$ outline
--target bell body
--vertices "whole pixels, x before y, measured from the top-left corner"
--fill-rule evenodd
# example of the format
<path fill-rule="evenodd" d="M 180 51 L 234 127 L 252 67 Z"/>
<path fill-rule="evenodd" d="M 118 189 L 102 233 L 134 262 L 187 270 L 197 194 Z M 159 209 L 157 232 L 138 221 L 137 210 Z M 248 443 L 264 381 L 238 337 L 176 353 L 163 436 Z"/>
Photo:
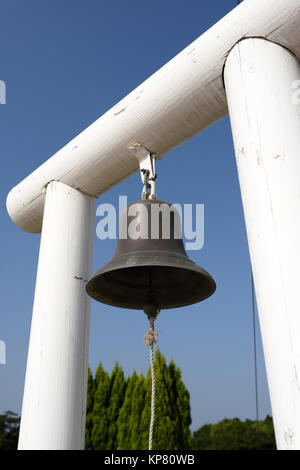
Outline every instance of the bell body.
<path fill-rule="evenodd" d="M 117 248 L 112 260 L 94 274 L 88 282 L 86 288 L 89 296 L 100 302 L 113 306 L 130 309 L 140 309 L 146 312 L 155 309 L 159 310 L 180 307 L 199 302 L 212 295 L 216 288 L 215 282 L 208 273 L 188 258 L 184 248 L 181 232 L 181 222 L 179 213 L 171 204 L 157 200 L 145 200 L 130 204 L 120 216 L 119 237 Z"/>

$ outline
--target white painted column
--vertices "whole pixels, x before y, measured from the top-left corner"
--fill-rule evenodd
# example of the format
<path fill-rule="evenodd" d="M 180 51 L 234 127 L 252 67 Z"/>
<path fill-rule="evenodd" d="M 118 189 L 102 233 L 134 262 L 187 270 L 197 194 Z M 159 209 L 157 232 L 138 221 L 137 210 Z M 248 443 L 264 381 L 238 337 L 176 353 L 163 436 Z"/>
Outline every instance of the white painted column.
<path fill-rule="evenodd" d="M 240 41 L 230 53 L 226 63 L 224 76 L 241 190 L 257 299 L 270 394 L 278 449 L 300 449 L 300 107 L 295 95 L 295 82 L 300 79 L 300 65 L 294 55 L 282 47 L 263 39 L 251 38 Z"/>
<path fill-rule="evenodd" d="M 24 394 L 19 443 L 19 449 L 54 449 L 63 450 L 84 448 L 89 329 L 89 318 L 90 302 L 85 290 L 85 284 L 91 272 L 94 228 L 95 199 L 59 182 L 53 181 L 47 187 L 33 313 Z"/>

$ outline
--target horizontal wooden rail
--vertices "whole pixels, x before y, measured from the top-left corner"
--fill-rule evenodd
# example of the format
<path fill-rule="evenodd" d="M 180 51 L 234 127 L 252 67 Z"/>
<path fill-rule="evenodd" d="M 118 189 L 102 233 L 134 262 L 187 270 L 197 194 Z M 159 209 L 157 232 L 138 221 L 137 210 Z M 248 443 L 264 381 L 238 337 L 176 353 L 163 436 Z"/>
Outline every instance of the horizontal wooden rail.
<path fill-rule="evenodd" d="M 160 158 L 182 143 L 214 123 L 227 114 L 227 105 L 222 76 L 225 61 L 229 52 L 238 41 L 246 37 L 262 37 L 285 46 L 300 59 L 300 0 L 245 0 L 243 2 L 164 66 L 44 163 L 9 192 L 7 200 L 7 208 L 11 218 L 21 228 L 30 232 L 41 232 L 45 195 L 45 188 L 51 180 L 59 181 L 92 196 L 97 197 L 104 192 L 138 170 L 138 162 L 130 147 L 137 141 Z"/>

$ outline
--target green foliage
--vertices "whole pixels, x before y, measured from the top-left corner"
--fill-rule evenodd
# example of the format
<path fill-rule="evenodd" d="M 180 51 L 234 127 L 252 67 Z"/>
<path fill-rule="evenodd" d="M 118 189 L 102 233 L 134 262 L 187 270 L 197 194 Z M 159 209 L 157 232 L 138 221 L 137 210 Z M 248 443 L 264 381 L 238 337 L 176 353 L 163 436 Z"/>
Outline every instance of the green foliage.
<path fill-rule="evenodd" d="M 155 364 L 157 378 L 156 417 L 154 431 L 153 449 L 168 450 L 275 450 L 276 448 L 272 418 L 268 415 L 265 420 L 257 423 L 251 420 L 241 421 L 237 418 L 230 420 L 226 419 L 215 424 L 206 424 L 196 431 L 191 439 L 189 427 L 191 423 L 189 399 L 189 395 L 182 381 L 180 372 L 172 360 L 168 367 L 164 358 L 157 350 Z M 142 375 L 138 376 L 135 371 L 126 381 L 122 370 L 117 363 L 110 377 L 105 371 L 100 363 L 94 379 L 90 370 L 88 374 L 88 384 L 86 434 L 86 449 L 116 449 L 120 450 L 147 449 L 149 432 L 151 391 L 151 376 L 149 371 L 147 379 Z M 0 416 L 0 450 L 13 450 L 17 448 L 20 418 L 14 413 L 9 411 Z"/>
<path fill-rule="evenodd" d="M 176 420 L 176 433 L 175 440 L 181 445 L 177 449 L 184 450 L 188 450 L 192 448 L 192 438 L 190 430 L 191 421 L 190 398 L 189 393 L 184 384 L 181 378 L 181 373 L 180 369 L 176 367 L 173 361 L 171 361 L 169 368 L 171 376 L 172 390 L 173 396 L 173 400 L 171 401 L 174 405 L 172 413 Z"/>
<path fill-rule="evenodd" d="M 131 438 L 129 448 L 133 450 L 143 449 L 142 444 L 142 423 L 141 419 L 143 410 L 146 405 L 146 381 L 145 377 L 141 374 L 136 382 L 133 390 L 132 399 L 132 412 L 129 423 L 130 429 Z"/>
<path fill-rule="evenodd" d="M 268 415 L 265 420 L 257 423 L 251 420 L 241 421 L 237 418 L 230 420 L 226 419 L 216 424 L 207 424 L 201 427 L 198 431 L 194 432 L 194 448 L 198 450 L 275 450 L 276 448 L 273 424 L 272 418 Z"/>
<path fill-rule="evenodd" d="M 189 395 L 181 379 L 181 374 L 179 369 L 175 365 L 173 361 L 167 367 L 166 360 L 158 349 L 156 353 L 155 364 L 156 392 L 155 423 L 153 437 L 153 450 L 186 450 L 191 448 L 191 436 L 189 427 L 191 423 Z M 148 442 L 150 418 L 151 388 L 151 371 L 149 370 L 146 383 L 146 403 L 142 415 L 142 449 L 147 449 Z"/>
<path fill-rule="evenodd" d="M 132 429 L 130 424 L 133 414 L 133 394 L 138 378 L 136 372 L 134 371 L 132 376 L 127 379 L 125 397 L 118 417 L 117 426 L 118 429 L 117 434 L 118 450 L 125 450 L 129 449 L 130 444 L 131 440 L 131 431 Z"/>
<path fill-rule="evenodd" d="M 106 450 L 108 439 L 109 417 L 110 386 L 110 378 L 107 372 L 104 371 L 102 365 L 100 363 L 96 372 L 94 387 L 94 398 L 93 403 L 91 440 L 90 445 L 92 449 L 102 449 Z M 90 396 L 87 401 L 91 400 Z"/>
<path fill-rule="evenodd" d="M 19 428 L 20 418 L 14 413 L 10 411 L 5 412 L 7 413 L 0 415 L 0 450 L 13 450 L 17 449 L 18 441 Z"/>
<path fill-rule="evenodd" d="M 123 372 L 117 362 L 112 373 L 110 386 L 111 388 L 110 393 L 108 413 L 108 433 L 106 449 L 117 449 L 117 423 L 121 406 L 122 406 L 124 399 L 126 384 Z"/>
<path fill-rule="evenodd" d="M 94 396 L 95 393 L 93 376 L 90 369 L 88 369 L 87 395 L 87 404 L 86 419 L 85 442 L 85 448 L 88 450 L 92 450 L 93 446 L 92 445 L 92 440 L 93 418 Z"/>
<path fill-rule="evenodd" d="M 182 380 L 180 370 L 172 360 L 168 366 L 166 360 L 162 354 L 157 349 L 155 359 L 156 393 L 156 408 L 153 441 L 153 450 L 263 450 L 272 450 L 276 448 L 272 418 L 268 416 L 264 421 L 255 422 L 248 420 L 243 422 L 236 418 L 232 420 L 225 419 L 217 424 L 207 424 L 203 426 L 191 436 L 190 429 L 191 419 L 189 394 Z M 86 449 L 112 449 L 125 450 L 148 449 L 148 444 L 151 407 L 151 372 L 149 368 L 146 379 L 143 375 L 138 376 L 135 371 L 126 381 L 121 368 L 117 363 L 110 377 L 99 364 L 94 381 L 90 371 L 88 381 L 87 422 Z"/>
<path fill-rule="evenodd" d="M 93 388 L 89 383 L 89 394 L 94 393 L 94 399 L 88 397 L 88 404 L 94 403 L 91 415 L 89 404 L 87 412 L 87 421 L 88 427 L 92 422 L 92 430 L 87 431 L 86 438 L 86 449 L 111 449 L 128 450 L 147 449 L 148 445 L 151 405 L 151 373 L 150 368 L 146 379 L 143 375 L 137 376 L 136 372 L 125 381 L 122 369 L 117 363 L 109 380 L 100 363 L 95 380 L 96 384 Z M 178 449 L 183 450 L 191 449 L 192 440 L 189 427 L 191 423 L 189 395 L 182 381 L 180 371 L 172 361 L 168 367 L 165 359 L 157 349 L 155 360 L 156 390 L 156 412 L 153 443 L 153 449 L 174 450 Z"/>
<path fill-rule="evenodd" d="M 138 376 L 135 371 L 134 371 L 132 376 L 128 378 L 126 391 L 124 401 L 119 414 L 117 425 L 118 429 L 117 438 L 117 450 L 141 449 L 141 430 L 142 432 L 141 423 L 141 417 L 145 404 L 145 379 L 143 375 Z"/>

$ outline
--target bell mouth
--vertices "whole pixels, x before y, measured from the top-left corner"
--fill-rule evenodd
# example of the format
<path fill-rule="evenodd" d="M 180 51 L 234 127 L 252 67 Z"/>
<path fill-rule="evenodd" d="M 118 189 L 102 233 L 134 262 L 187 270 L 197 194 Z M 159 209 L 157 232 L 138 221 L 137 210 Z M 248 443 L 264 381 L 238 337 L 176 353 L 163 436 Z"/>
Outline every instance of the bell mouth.
<path fill-rule="evenodd" d="M 105 304 L 121 308 L 143 310 L 148 301 L 150 288 L 155 293 L 158 309 L 178 308 L 199 302 L 211 296 L 216 291 L 216 285 L 210 274 L 197 265 L 184 255 L 152 250 L 151 252 L 144 251 L 132 252 L 116 257 L 95 273 L 87 283 L 86 288 L 88 295 L 94 299 Z"/>

